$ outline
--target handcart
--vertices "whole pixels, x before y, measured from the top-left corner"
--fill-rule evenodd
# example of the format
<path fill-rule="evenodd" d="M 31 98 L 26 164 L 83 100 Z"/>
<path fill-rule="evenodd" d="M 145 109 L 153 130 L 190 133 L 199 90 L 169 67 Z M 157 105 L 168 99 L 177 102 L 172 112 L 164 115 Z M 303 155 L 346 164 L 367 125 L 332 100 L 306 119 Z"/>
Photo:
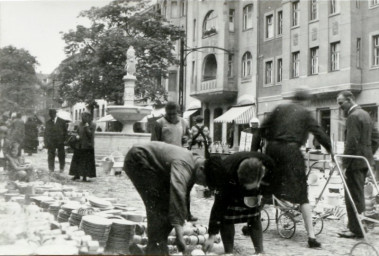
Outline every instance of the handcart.
<path fill-rule="evenodd" d="M 300 205 L 291 203 L 285 200 L 277 198 L 276 196 L 272 195 L 272 204 L 275 209 L 275 219 L 271 219 L 267 209 L 262 208 L 261 212 L 261 216 L 262 230 L 264 233 L 270 225 L 271 220 L 275 220 L 278 232 L 281 237 L 289 239 L 295 234 L 296 230 L 296 225 L 302 221 L 302 216 L 300 210 Z M 314 229 L 315 235 L 319 235 L 322 231 L 324 226 L 323 217 L 320 212 L 313 212 L 312 223 Z M 319 160 L 311 164 L 308 160 L 308 165 L 307 178 L 314 167 L 318 164 L 322 163 L 322 164 L 330 162 L 329 160 Z"/>
<path fill-rule="evenodd" d="M 375 219 L 366 217 L 363 213 L 359 214 L 350 192 L 347 186 L 346 181 L 344 177 L 344 174 L 338 161 L 341 158 L 361 159 L 365 161 L 368 167 L 369 173 L 370 174 L 377 192 L 379 194 L 379 189 L 376 181 L 375 176 L 368 161 L 365 157 L 352 155 L 335 155 L 334 158 L 337 168 L 342 180 L 347 196 L 348 194 L 348 199 L 345 198 L 345 200 L 351 200 L 354 212 L 358 220 L 360 227 L 362 231 L 364 241 L 358 243 L 354 245 L 350 252 L 350 255 L 360 255 L 379 256 L 379 252 L 368 240 L 367 233 L 362 223 L 363 220 L 374 223 L 379 224 L 379 221 Z M 324 188 L 315 204 L 319 201 L 325 188 Z M 327 183 L 330 180 L 328 179 Z"/>

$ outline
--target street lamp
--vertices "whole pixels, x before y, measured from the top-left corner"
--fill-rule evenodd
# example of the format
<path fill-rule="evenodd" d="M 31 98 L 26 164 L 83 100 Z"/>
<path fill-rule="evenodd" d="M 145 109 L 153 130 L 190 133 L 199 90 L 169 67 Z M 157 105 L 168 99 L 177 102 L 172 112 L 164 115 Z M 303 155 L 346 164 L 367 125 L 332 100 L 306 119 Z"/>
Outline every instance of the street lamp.
<path fill-rule="evenodd" d="M 212 46 L 206 46 L 194 48 L 185 48 L 184 40 L 185 39 L 181 38 L 180 43 L 180 56 L 179 77 L 179 101 L 178 103 L 180 107 L 180 109 L 183 113 L 184 107 L 184 68 L 186 59 L 189 54 L 195 51 L 197 51 L 201 49 L 215 49 L 224 51 L 230 54 L 231 52 L 228 50 L 220 47 Z"/>

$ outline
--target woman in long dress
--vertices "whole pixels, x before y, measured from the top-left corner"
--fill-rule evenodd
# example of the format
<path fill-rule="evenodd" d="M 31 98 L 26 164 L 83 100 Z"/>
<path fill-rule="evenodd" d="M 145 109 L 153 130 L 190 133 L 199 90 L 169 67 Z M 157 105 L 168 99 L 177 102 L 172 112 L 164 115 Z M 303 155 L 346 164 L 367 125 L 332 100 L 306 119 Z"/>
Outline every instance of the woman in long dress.
<path fill-rule="evenodd" d="M 82 122 L 80 122 L 77 128 L 77 140 L 78 140 L 76 148 L 75 147 L 70 169 L 69 174 L 74 176 L 72 180 L 80 179 L 80 176 L 82 176 L 82 181 L 87 181 L 87 177 L 91 178 L 96 177 L 95 155 L 94 152 L 94 138 L 96 126 L 92 121 L 92 116 L 90 112 L 82 112 Z"/>

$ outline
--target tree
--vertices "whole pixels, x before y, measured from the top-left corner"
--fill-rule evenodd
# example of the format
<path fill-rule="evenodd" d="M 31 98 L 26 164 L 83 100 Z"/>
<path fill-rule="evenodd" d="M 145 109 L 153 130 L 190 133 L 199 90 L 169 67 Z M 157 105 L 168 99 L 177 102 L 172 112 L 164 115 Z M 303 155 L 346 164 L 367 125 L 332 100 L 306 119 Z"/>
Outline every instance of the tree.
<path fill-rule="evenodd" d="M 149 99 L 153 101 L 167 97 L 165 89 L 160 83 L 161 79 L 168 77 L 168 66 L 178 63 L 174 51 L 174 42 L 184 35 L 182 29 L 170 24 L 160 15 L 156 12 L 150 11 L 137 13 L 144 7 L 147 1 L 134 2 L 129 0 L 116 0 L 104 7 L 95 8 L 82 12 L 80 16 L 89 18 L 91 22 L 90 27 L 78 26 L 62 36 L 66 44 L 65 51 L 68 56 L 60 65 L 58 78 L 61 82 L 60 93 L 62 100 L 66 100 L 71 103 L 102 98 L 121 104 L 124 88 L 122 79 L 125 74 L 126 52 L 131 44 L 135 49 L 138 60 L 136 75 L 137 79 L 135 91 L 136 95 L 139 99 Z"/>
<path fill-rule="evenodd" d="M 8 46 L 0 49 L 0 98 L 2 102 L 14 103 L 9 105 L 10 109 L 6 109 L 6 106 L 2 106 L 2 111 L 24 108 L 33 108 L 34 106 L 36 97 L 39 93 L 40 88 L 38 79 L 35 71 L 35 67 L 38 63 L 35 57 L 33 56 L 27 51 L 23 49 L 18 49 L 12 46 Z"/>

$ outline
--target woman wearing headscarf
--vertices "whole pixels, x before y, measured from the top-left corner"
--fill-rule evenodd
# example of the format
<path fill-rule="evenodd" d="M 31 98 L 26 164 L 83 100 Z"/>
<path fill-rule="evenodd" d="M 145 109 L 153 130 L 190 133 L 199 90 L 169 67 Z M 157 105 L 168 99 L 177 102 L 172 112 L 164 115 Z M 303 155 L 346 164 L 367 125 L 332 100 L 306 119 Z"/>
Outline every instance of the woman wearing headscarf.
<path fill-rule="evenodd" d="M 73 179 L 74 180 L 80 179 L 80 176 L 82 176 L 82 181 L 87 181 L 88 176 L 90 178 L 96 177 L 95 155 L 94 152 L 94 137 L 96 126 L 92 121 L 92 116 L 90 112 L 82 112 L 82 121 L 78 125 L 76 131 L 78 135 L 76 137 L 77 141 L 72 160 L 70 168 L 69 174 L 74 176 Z"/>

